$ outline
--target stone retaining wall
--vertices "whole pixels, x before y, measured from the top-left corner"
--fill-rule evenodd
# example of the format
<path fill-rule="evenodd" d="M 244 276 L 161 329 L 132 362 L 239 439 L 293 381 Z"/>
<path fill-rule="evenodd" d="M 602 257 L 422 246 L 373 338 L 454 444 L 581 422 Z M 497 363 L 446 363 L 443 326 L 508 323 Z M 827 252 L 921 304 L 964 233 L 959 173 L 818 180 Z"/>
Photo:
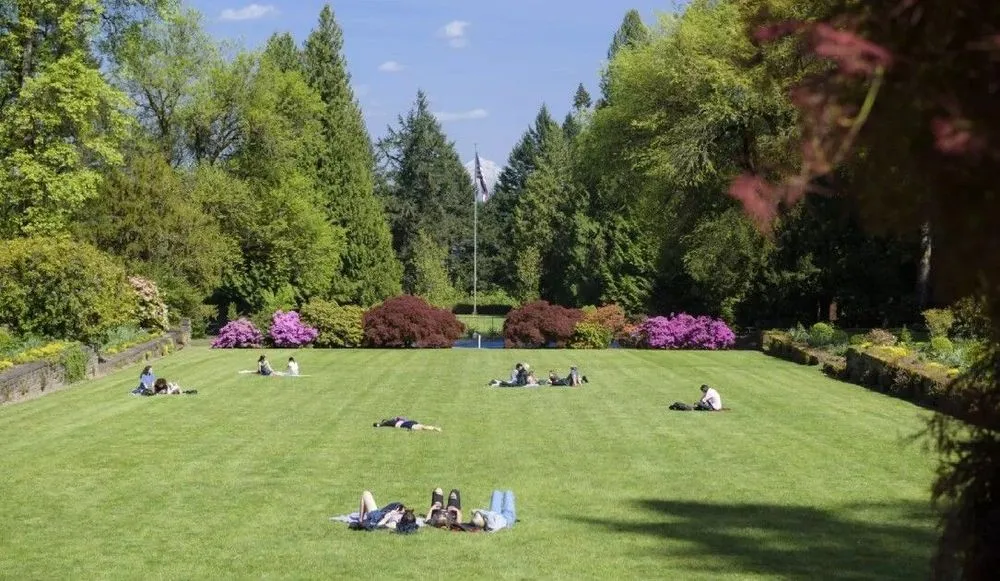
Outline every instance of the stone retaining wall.
<path fill-rule="evenodd" d="M 0 404 L 16 403 L 68 387 L 65 370 L 61 362 L 37 361 L 15 366 L 0 373 Z M 190 320 L 184 319 L 180 327 L 150 341 L 130 348 L 120 353 L 106 357 L 100 356 L 91 349 L 86 347 L 82 348 L 87 355 L 86 378 L 91 379 L 103 376 L 134 364 L 159 358 L 187 345 L 191 339 Z"/>
<path fill-rule="evenodd" d="M 801 347 L 796 345 L 781 332 L 777 331 L 765 331 L 762 336 L 761 345 L 761 350 L 765 353 L 769 355 L 804 365 L 819 365 L 819 359 L 816 355 Z"/>

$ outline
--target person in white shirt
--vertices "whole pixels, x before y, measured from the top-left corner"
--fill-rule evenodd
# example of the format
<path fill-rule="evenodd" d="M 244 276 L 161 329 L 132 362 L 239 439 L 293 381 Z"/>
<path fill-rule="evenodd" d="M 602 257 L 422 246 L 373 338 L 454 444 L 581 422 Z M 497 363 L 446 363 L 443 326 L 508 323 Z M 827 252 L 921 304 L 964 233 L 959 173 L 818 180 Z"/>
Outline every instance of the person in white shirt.
<path fill-rule="evenodd" d="M 299 368 L 298 364 L 293 357 L 289 357 L 287 366 L 287 370 L 286 374 L 292 376 L 299 376 Z"/>
<path fill-rule="evenodd" d="M 701 411 L 718 411 L 722 410 L 722 401 L 719 393 L 716 389 L 704 384 L 700 387 L 703 394 L 701 399 L 695 404 L 694 409 Z"/>

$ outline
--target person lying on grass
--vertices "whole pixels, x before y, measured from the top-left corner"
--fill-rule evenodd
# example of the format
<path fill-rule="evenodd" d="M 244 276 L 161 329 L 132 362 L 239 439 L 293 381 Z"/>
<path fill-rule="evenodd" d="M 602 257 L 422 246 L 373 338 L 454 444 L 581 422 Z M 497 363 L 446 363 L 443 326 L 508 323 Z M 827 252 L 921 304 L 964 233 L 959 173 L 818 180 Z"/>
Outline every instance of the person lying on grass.
<path fill-rule="evenodd" d="M 164 378 L 160 377 L 154 384 L 154 395 L 169 395 L 192 394 L 196 394 L 198 390 L 182 390 L 180 386 L 177 383 L 169 382 Z"/>
<path fill-rule="evenodd" d="M 475 510 L 471 519 L 471 524 L 488 532 L 495 532 L 507 528 L 512 528 L 516 522 L 515 499 L 514 494 L 511 490 L 504 491 L 494 490 L 491 497 L 490 508 Z"/>
<path fill-rule="evenodd" d="M 462 516 L 460 494 L 457 489 L 453 489 L 449 495 L 447 507 L 443 505 L 443 489 L 437 488 L 432 493 L 431 506 L 424 523 L 431 526 L 457 531 L 474 532 L 481 531 L 494 532 L 507 528 L 513 527 L 516 519 L 514 492 L 497 490 L 493 491 L 489 509 L 481 509 L 474 511 L 470 523 L 462 523 Z"/>
<path fill-rule="evenodd" d="M 449 528 L 462 522 L 462 518 L 460 492 L 456 489 L 452 489 L 448 497 L 447 507 L 444 504 L 444 497 L 442 488 L 436 488 L 431 495 L 431 503 L 424 523 L 439 528 Z"/>
<path fill-rule="evenodd" d="M 386 528 L 401 533 L 414 532 L 422 524 L 416 519 L 413 510 L 398 502 L 392 502 L 379 509 L 371 492 L 366 490 L 362 493 L 359 511 L 356 515 L 351 515 L 347 525 L 354 530 L 375 530 L 381 528 Z"/>
<path fill-rule="evenodd" d="M 589 382 L 586 376 L 581 375 L 577 367 L 574 366 L 570 368 L 568 376 L 560 379 L 554 370 L 550 370 L 549 377 L 549 384 L 553 386 L 578 386 Z"/>
<path fill-rule="evenodd" d="M 423 424 L 417 421 L 400 416 L 386 419 L 373 423 L 373 427 L 388 427 L 412 430 L 425 430 L 441 432 L 443 430 L 439 427 Z"/>

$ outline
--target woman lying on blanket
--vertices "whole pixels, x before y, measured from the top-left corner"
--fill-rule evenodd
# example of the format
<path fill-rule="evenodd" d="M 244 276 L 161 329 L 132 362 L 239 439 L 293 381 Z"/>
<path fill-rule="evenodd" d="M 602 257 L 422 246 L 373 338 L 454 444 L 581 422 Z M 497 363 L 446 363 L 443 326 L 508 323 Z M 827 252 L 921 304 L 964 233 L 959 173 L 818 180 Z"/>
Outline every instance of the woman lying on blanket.
<path fill-rule="evenodd" d="M 373 427 L 384 427 L 401 428 L 411 430 L 418 430 L 443 431 L 440 427 L 422 424 L 417 421 L 400 416 L 382 420 L 373 424 Z"/>
<path fill-rule="evenodd" d="M 420 524 L 411 509 L 398 502 L 389 503 L 381 508 L 378 507 L 371 492 L 366 490 L 362 494 L 357 520 L 352 519 L 348 521 L 351 528 L 362 530 L 374 530 L 380 528 L 387 528 L 402 533 L 415 532 Z"/>

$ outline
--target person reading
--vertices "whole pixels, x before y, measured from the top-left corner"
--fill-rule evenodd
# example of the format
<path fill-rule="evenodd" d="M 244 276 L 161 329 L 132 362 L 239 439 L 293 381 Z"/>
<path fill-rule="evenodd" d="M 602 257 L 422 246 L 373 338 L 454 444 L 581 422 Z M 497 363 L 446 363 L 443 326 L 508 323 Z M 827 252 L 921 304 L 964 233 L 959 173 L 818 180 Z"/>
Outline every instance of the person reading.
<path fill-rule="evenodd" d="M 701 389 L 703 395 L 701 399 L 694 405 L 694 409 L 698 411 L 722 411 L 722 401 L 719 392 L 713 388 L 705 384 L 702 384 Z"/>

